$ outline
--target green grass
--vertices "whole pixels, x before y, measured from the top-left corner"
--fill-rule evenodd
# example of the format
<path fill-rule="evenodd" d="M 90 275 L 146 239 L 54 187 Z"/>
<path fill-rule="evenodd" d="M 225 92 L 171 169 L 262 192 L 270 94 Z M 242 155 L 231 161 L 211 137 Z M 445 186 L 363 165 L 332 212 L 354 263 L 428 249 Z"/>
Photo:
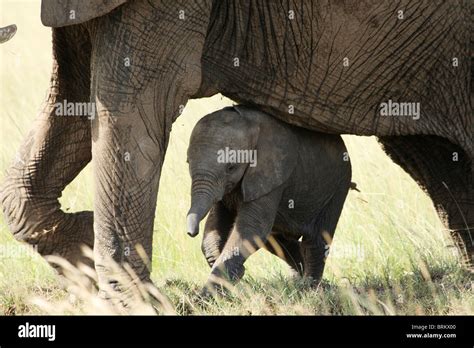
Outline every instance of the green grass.
<path fill-rule="evenodd" d="M 291 279 L 285 264 L 262 250 L 246 263 L 247 274 L 229 298 L 216 300 L 205 305 L 197 305 L 193 298 L 205 281 L 209 270 L 200 251 L 200 238 L 192 239 L 185 234 L 185 215 L 189 206 L 190 181 L 184 155 L 193 125 L 204 115 L 232 103 L 227 98 L 216 97 L 189 102 L 183 115 L 175 121 L 162 175 L 155 224 L 152 279 L 162 292 L 167 295 L 179 314 L 339 314 L 474 314 L 473 288 L 468 274 L 461 269 L 456 250 L 439 220 L 429 199 L 406 173 L 388 159 L 372 137 L 343 136 L 352 158 L 353 178 L 362 192 L 350 192 L 339 223 L 321 287 L 315 290 L 303 281 Z M 41 26 L 39 19 L 39 1 L 0 0 L 0 25 L 18 24 L 18 34 L 9 42 L 0 47 L 0 163 L 1 179 L 21 141 L 31 127 L 45 95 L 49 80 L 51 43 L 50 30 Z M 89 299 L 63 289 L 58 278 L 42 258 L 32 253 L 12 256 L 12 251 L 28 250 L 12 239 L 4 219 L 0 216 L 0 314 L 61 313 L 94 313 L 98 310 L 84 304 Z M 61 200 L 64 209 L 75 211 L 93 208 L 92 172 L 89 165 L 66 190 Z"/>

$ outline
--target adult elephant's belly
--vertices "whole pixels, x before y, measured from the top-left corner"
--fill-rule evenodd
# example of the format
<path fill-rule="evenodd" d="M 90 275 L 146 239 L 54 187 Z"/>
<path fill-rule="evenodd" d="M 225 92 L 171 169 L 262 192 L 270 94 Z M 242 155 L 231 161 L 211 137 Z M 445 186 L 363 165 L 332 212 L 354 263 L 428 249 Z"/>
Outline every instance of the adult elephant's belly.
<path fill-rule="evenodd" d="M 463 9 L 460 2 L 431 2 L 416 3 L 374 2 L 373 8 L 363 2 L 354 2 L 350 11 L 342 5 L 323 5 L 318 0 L 311 3 L 313 8 L 299 12 L 293 21 L 284 16 L 285 12 L 276 1 L 251 6 L 246 12 L 237 6 L 245 15 L 237 13 L 235 21 L 229 8 L 225 19 L 216 18 L 209 30 L 203 61 L 203 94 L 219 92 L 239 102 L 255 104 L 264 110 L 287 122 L 322 132 L 368 135 L 390 135 L 431 134 L 456 138 L 463 137 L 462 128 L 471 112 L 469 98 L 470 55 L 469 50 L 470 35 L 466 24 L 467 9 Z M 398 18 L 400 9 L 404 10 L 402 19 Z"/>

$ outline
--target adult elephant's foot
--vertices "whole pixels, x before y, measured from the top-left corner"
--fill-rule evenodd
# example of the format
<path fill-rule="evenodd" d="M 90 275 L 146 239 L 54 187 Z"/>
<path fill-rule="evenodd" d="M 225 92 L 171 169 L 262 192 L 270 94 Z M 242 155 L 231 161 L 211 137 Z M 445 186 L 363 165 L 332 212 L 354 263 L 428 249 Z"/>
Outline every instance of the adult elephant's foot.
<path fill-rule="evenodd" d="M 474 256 L 474 249 L 473 245 L 474 233 L 474 229 L 460 228 L 462 229 L 454 229 L 450 230 L 451 236 L 461 254 L 461 261 L 464 268 L 474 277 L 474 264 L 473 260 Z"/>
<path fill-rule="evenodd" d="M 84 247 L 93 249 L 94 238 L 93 237 L 93 212 L 89 211 L 80 212 L 67 214 L 63 213 L 60 220 L 57 225 L 56 229 L 62 232 L 48 239 L 46 234 L 39 240 L 38 247 L 38 252 L 42 255 L 58 255 L 66 260 L 74 266 L 81 264 L 94 268 L 94 262 L 92 258 L 84 252 Z M 53 267 L 58 268 L 55 264 Z"/>
<path fill-rule="evenodd" d="M 6 220 L 13 235 L 18 240 L 30 244 L 43 256 L 53 255 L 60 256 L 76 267 L 80 263 L 93 267 L 93 261 L 83 253 L 83 245 L 93 249 L 93 213 L 89 211 L 68 214 L 60 210 L 58 201 L 45 198 L 35 198 L 26 190 L 8 181 L 2 185 L 0 199 Z M 57 264 L 52 264 L 56 269 L 61 270 Z"/>
<path fill-rule="evenodd" d="M 133 277 L 125 272 L 118 272 L 114 274 L 114 278 L 109 278 L 109 282 L 105 285 L 104 280 L 104 276 L 100 266 L 98 269 L 98 273 L 102 280 L 98 294 L 99 298 L 106 301 L 113 311 L 120 314 L 130 314 L 144 301 L 143 294 L 151 295 L 146 291 L 149 282 L 141 281 L 138 279 L 132 279 Z M 151 302 L 156 301 L 161 305 L 162 304 L 161 300 L 150 297 Z M 117 270 L 118 270 L 116 266 L 110 265 L 108 266 Z"/>

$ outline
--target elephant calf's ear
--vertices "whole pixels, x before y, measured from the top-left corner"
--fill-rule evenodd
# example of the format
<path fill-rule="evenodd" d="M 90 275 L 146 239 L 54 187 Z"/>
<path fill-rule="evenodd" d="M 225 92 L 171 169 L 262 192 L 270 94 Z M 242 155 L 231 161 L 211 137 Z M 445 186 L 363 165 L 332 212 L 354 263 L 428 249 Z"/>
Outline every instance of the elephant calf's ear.
<path fill-rule="evenodd" d="M 290 176 L 294 170 L 297 163 L 299 142 L 295 134 L 289 128 L 278 121 L 272 119 L 261 123 L 257 142 L 256 165 L 248 167 L 244 175 L 242 182 L 242 192 L 244 201 L 252 201 L 269 193 L 283 184 Z"/>

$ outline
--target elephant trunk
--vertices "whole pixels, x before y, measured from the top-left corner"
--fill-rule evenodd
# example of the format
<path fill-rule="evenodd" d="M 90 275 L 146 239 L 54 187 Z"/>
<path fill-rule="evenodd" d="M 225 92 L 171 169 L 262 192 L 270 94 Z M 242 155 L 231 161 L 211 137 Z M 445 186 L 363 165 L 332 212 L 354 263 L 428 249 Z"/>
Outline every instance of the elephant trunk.
<path fill-rule="evenodd" d="M 222 198 L 223 193 L 221 194 L 214 189 L 209 185 L 203 184 L 205 185 L 200 184 L 196 181 L 193 180 L 193 184 L 191 200 L 191 206 L 189 211 L 187 215 L 187 233 L 192 237 L 196 237 L 199 233 L 199 224 L 202 219 L 208 214 L 214 203 Z"/>
<path fill-rule="evenodd" d="M 17 30 L 16 24 L 15 26 L 14 24 L 6 27 L 0 28 L 0 43 L 2 43 L 6 42 L 12 38 L 15 34 Z"/>

